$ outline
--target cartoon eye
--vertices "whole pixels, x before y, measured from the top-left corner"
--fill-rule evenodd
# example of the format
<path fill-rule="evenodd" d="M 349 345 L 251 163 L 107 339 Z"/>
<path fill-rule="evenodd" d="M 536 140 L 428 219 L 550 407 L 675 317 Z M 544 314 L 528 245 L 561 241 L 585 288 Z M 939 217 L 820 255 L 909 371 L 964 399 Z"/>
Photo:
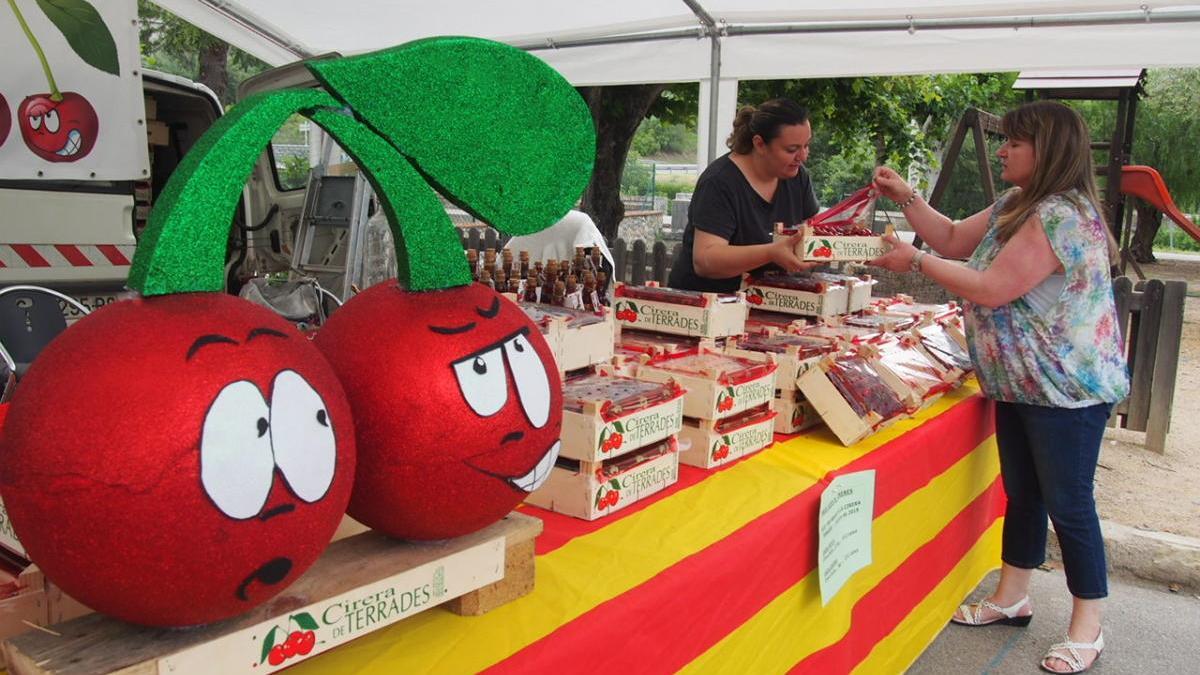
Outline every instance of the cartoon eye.
<path fill-rule="evenodd" d="M 204 421 L 200 445 L 201 479 L 204 490 L 222 512 L 234 519 L 246 519 L 256 516 L 265 504 L 272 486 L 275 463 L 272 453 L 269 417 L 270 411 L 265 400 L 255 385 L 247 381 L 238 381 L 224 387 L 210 406 Z"/>
<path fill-rule="evenodd" d="M 523 409 L 530 423 L 536 428 L 541 428 L 548 422 L 551 397 L 548 374 L 545 366 L 526 335 L 522 332 L 504 344 L 504 350 L 508 360 Z"/>
<path fill-rule="evenodd" d="M 501 348 L 497 347 L 485 352 L 469 356 L 452 364 L 461 391 L 468 404 L 478 416 L 487 417 L 495 414 L 503 408 L 507 401 L 508 389 Z"/>
<path fill-rule="evenodd" d="M 38 130 L 41 126 L 42 122 L 42 115 L 32 115 L 28 117 L 30 127 L 34 130 Z"/>
<path fill-rule="evenodd" d="M 336 441 L 328 411 L 322 398 L 304 378 L 294 371 L 286 370 L 279 373 L 274 380 L 270 413 L 271 438 L 275 461 L 292 491 L 301 499 L 310 503 L 320 500 L 326 493 L 332 483 L 336 464 Z"/>
<path fill-rule="evenodd" d="M 51 133 L 56 133 L 59 129 L 59 115 L 57 110 L 48 111 L 45 116 L 45 122 L 46 130 Z"/>

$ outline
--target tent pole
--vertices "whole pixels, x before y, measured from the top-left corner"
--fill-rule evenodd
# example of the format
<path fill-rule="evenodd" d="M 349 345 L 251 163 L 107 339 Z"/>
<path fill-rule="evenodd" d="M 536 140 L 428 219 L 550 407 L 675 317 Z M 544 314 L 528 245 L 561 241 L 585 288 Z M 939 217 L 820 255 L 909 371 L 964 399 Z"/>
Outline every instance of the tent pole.
<path fill-rule="evenodd" d="M 709 110 L 708 122 L 707 163 L 712 163 L 716 156 L 718 135 L 717 120 L 719 112 L 719 93 L 721 62 L 721 36 L 714 33 L 711 37 L 712 44 L 711 51 Z"/>
<path fill-rule="evenodd" d="M 716 154 L 717 132 L 716 120 L 719 113 L 719 89 L 721 66 L 721 38 L 725 31 L 724 22 L 718 23 L 710 13 L 696 0 L 682 0 L 692 11 L 703 25 L 711 41 L 709 115 L 708 120 L 707 163 L 711 163 L 715 158 Z"/>

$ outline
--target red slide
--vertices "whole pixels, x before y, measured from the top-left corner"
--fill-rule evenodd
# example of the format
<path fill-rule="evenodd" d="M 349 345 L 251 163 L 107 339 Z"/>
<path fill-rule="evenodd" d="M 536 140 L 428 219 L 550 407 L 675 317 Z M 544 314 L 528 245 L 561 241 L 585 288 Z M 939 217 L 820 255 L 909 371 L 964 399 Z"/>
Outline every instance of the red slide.
<path fill-rule="evenodd" d="M 1155 207 L 1174 221 L 1177 225 L 1194 239 L 1200 242 L 1200 227 L 1190 221 L 1176 206 L 1160 174 L 1152 167 L 1141 165 L 1122 166 L 1122 174 L 1120 188 L 1123 194 L 1139 197 Z"/>

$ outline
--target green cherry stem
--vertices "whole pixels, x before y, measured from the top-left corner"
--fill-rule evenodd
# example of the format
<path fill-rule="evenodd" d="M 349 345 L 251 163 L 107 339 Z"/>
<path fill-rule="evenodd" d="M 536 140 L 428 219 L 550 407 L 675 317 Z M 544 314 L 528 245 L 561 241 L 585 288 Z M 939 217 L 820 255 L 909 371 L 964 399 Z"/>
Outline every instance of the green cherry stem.
<path fill-rule="evenodd" d="M 251 96 L 222 116 L 199 140 L 175 170 L 158 199 L 133 261 L 127 286 L 147 296 L 192 292 L 220 292 L 224 287 L 224 263 L 232 215 L 250 173 L 278 128 L 293 114 L 300 113 L 320 125 L 355 160 L 382 200 L 394 238 L 400 280 L 409 290 L 422 291 L 470 284 L 471 276 L 456 231 L 437 196 L 413 166 L 394 147 L 354 117 L 342 111 L 343 104 L 320 89 L 286 89 Z"/>
<path fill-rule="evenodd" d="M 56 85 L 51 69 L 44 53 L 40 45 L 27 24 L 22 14 L 16 5 L 15 0 L 8 0 L 8 4 L 14 13 L 19 24 L 33 47 L 40 62 L 48 83 L 51 92 L 50 99 L 56 102 L 63 100 L 63 97 Z"/>

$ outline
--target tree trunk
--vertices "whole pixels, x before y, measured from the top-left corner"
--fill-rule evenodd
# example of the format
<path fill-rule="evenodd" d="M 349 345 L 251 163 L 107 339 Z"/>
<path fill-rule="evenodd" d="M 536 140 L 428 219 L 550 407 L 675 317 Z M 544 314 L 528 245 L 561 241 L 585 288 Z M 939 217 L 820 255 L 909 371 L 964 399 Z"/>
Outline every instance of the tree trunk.
<path fill-rule="evenodd" d="M 582 210 L 589 214 L 607 240 L 612 241 L 616 238 L 618 227 L 624 216 L 624 206 L 620 197 L 620 180 L 633 136 L 650 107 L 668 85 L 662 84 L 579 88 L 580 92 L 589 105 L 596 128 L 597 140 L 596 158 L 592 178 L 583 195 Z"/>
<path fill-rule="evenodd" d="M 229 44 L 218 40 L 211 39 L 203 42 L 199 51 L 199 68 L 198 81 L 212 89 L 222 103 L 228 105 L 232 103 L 233 92 L 229 91 L 228 56 Z"/>
<path fill-rule="evenodd" d="M 1137 215 L 1136 226 L 1133 233 L 1130 248 L 1133 259 L 1139 263 L 1151 263 L 1156 261 L 1153 252 L 1153 242 L 1162 224 L 1163 214 L 1152 206 L 1137 199 L 1135 203 Z"/>

